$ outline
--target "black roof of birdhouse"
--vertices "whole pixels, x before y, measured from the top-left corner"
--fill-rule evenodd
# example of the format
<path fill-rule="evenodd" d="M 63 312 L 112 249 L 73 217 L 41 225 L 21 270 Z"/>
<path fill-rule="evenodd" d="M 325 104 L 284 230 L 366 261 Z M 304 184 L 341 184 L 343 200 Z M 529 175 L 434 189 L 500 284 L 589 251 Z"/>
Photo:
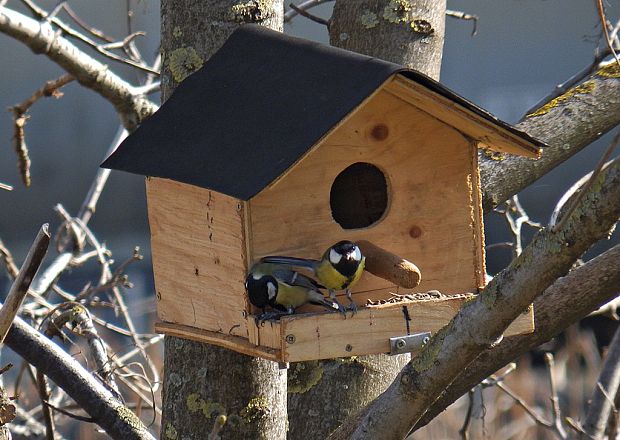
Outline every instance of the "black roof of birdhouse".
<path fill-rule="evenodd" d="M 336 125 L 396 72 L 445 98 L 496 128 L 523 141 L 534 155 L 544 144 L 496 118 L 423 74 L 389 62 L 290 36 L 254 25 L 244 25 L 234 32 L 221 48 L 196 72 L 183 81 L 157 112 L 141 124 L 103 163 L 103 167 L 149 176 L 162 177 L 214 190 L 244 200 L 252 198 L 293 165 Z"/>

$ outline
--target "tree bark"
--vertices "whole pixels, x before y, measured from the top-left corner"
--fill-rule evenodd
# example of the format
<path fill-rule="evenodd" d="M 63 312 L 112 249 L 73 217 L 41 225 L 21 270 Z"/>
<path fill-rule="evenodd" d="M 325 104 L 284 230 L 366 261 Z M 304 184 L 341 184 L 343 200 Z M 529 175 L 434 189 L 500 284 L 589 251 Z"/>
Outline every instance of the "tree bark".
<path fill-rule="evenodd" d="M 534 303 L 536 333 L 505 338 L 498 346 L 484 350 L 478 358 L 464 369 L 463 373 L 452 383 L 415 426 L 416 430 L 426 425 L 461 396 L 491 374 L 528 351 L 550 340 L 568 327 L 620 294 L 620 272 L 617 265 L 620 260 L 620 244 L 571 271 L 566 277 L 560 278 L 541 295 Z"/>
<path fill-rule="evenodd" d="M 335 3 L 329 31 L 331 45 L 400 64 L 419 71 L 437 80 L 439 80 L 444 39 L 446 0 L 340 0 Z"/>
<path fill-rule="evenodd" d="M 480 170 L 483 193 L 483 209 L 488 212 L 511 196 L 519 192 L 558 165 L 571 157 L 620 123 L 620 71 L 615 63 L 597 71 L 584 82 L 570 89 L 566 93 L 544 105 L 531 115 L 526 117 L 516 127 L 549 144 L 540 159 L 536 160 L 509 155 L 505 157 L 497 156 L 490 157 L 481 152 Z"/>
<path fill-rule="evenodd" d="M 286 434 L 286 374 L 276 363 L 246 356 L 219 347 L 166 336 L 163 398 L 162 439 L 206 438 L 213 429 L 218 414 L 227 414 L 227 422 L 219 433 L 222 439 L 284 439 Z M 283 26 L 283 4 L 281 0 L 240 1 L 228 0 L 162 0 L 161 5 L 162 43 L 162 100 L 167 99 L 179 83 L 199 67 L 219 48 L 234 29 L 245 23 L 255 23 L 281 31 Z"/>
<path fill-rule="evenodd" d="M 438 79 L 440 69 L 444 37 L 446 0 L 338 0 L 335 4 L 329 30 L 331 45 L 405 65 Z M 379 355 L 306 363 L 292 366 L 289 375 L 289 439 L 323 439 L 350 415 L 355 413 L 384 391 L 409 360 L 409 355 L 390 356 Z"/>

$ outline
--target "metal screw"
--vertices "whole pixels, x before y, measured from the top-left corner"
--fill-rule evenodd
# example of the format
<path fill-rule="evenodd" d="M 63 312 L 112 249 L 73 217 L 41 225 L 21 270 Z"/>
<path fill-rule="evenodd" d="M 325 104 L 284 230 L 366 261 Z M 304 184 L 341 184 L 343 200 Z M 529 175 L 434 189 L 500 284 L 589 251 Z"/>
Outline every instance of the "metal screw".
<path fill-rule="evenodd" d="M 351 352 L 353 348 L 352 345 L 348 344 L 347 344 L 345 348 L 345 349 L 347 352 Z"/>
<path fill-rule="evenodd" d="M 291 334 L 287 334 L 289 335 L 286 335 L 285 340 L 288 344 L 293 344 L 296 340 L 296 339 L 295 335 Z"/>
<path fill-rule="evenodd" d="M 403 339 L 398 339 L 395 344 L 398 349 L 403 349 L 406 345 L 406 341 Z"/>

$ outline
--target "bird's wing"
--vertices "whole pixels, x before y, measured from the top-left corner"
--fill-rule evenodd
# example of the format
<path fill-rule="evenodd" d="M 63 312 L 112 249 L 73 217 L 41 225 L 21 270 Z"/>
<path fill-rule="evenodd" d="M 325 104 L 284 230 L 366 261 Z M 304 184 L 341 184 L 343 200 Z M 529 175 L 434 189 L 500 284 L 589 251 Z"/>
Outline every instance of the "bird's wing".
<path fill-rule="evenodd" d="M 283 268 L 280 268 L 273 271 L 273 275 L 282 282 L 293 286 L 297 286 L 304 287 L 311 290 L 318 290 L 324 287 L 311 278 L 300 273 L 292 270 Z"/>

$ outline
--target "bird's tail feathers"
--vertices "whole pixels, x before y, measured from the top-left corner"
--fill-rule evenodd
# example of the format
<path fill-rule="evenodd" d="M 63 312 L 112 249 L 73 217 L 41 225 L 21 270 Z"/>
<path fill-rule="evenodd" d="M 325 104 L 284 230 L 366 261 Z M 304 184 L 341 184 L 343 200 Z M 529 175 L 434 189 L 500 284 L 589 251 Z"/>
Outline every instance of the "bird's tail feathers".
<path fill-rule="evenodd" d="M 318 291 L 309 291 L 309 301 L 310 303 L 323 306 L 329 310 L 333 311 L 336 310 L 340 310 L 337 304 L 326 298 Z"/>

